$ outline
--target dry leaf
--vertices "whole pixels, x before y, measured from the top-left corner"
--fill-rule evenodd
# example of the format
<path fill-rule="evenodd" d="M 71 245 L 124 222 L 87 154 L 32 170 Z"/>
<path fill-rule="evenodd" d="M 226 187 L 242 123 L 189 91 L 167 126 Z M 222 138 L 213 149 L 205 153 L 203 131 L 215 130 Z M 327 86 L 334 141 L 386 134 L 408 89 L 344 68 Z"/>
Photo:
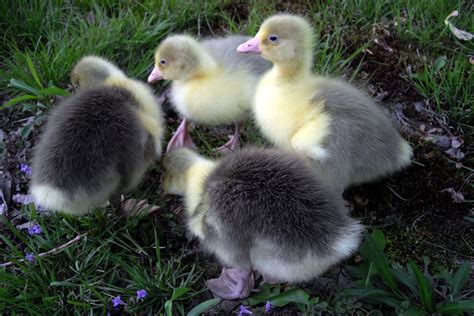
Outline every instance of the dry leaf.
<path fill-rule="evenodd" d="M 460 13 L 456 10 L 453 11 L 447 16 L 445 20 L 445 22 L 446 26 L 449 22 L 448 20 L 452 17 L 457 17 L 459 14 Z"/>
<path fill-rule="evenodd" d="M 383 47 L 383 49 L 391 53 L 395 50 L 389 46 L 384 39 L 375 39 L 374 42 L 382 47 Z"/>
<path fill-rule="evenodd" d="M 472 34 L 466 31 L 462 30 L 459 29 L 452 24 L 449 20 L 451 17 L 455 17 L 459 15 L 459 13 L 456 9 L 455 11 L 451 12 L 446 18 L 444 22 L 449 28 L 453 35 L 457 37 L 458 39 L 466 41 L 469 41 L 474 38 L 474 34 Z"/>
<path fill-rule="evenodd" d="M 369 200 L 367 198 L 358 196 L 357 194 L 354 198 L 354 199 L 358 205 L 362 206 L 366 206 L 368 204 Z"/>
<path fill-rule="evenodd" d="M 367 48 L 362 51 L 365 53 L 367 53 L 371 55 L 375 55 L 374 54 L 370 49 Z"/>
<path fill-rule="evenodd" d="M 22 224 L 18 225 L 16 225 L 16 227 L 18 230 L 22 230 L 27 229 L 33 226 L 37 225 L 39 224 L 35 221 L 29 221 Z"/>
<path fill-rule="evenodd" d="M 463 203 L 465 200 L 463 194 L 459 192 L 457 192 L 452 188 L 448 188 L 441 191 L 442 192 L 446 192 L 450 193 L 451 197 L 455 203 Z"/>
<path fill-rule="evenodd" d="M 150 214 L 160 209 L 160 207 L 159 206 L 151 205 L 148 204 L 146 199 L 144 200 L 131 199 L 127 199 L 127 200 L 121 202 L 121 206 L 120 208 L 123 213 L 127 216 L 131 216 L 141 214 Z"/>
<path fill-rule="evenodd" d="M 474 38 L 474 34 L 461 30 L 455 27 L 453 24 L 449 23 L 449 27 L 451 31 L 458 39 L 466 41 L 469 41 Z"/>
<path fill-rule="evenodd" d="M 453 138 L 451 141 L 451 147 L 454 148 L 459 148 L 461 146 L 461 142 L 457 139 Z"/>

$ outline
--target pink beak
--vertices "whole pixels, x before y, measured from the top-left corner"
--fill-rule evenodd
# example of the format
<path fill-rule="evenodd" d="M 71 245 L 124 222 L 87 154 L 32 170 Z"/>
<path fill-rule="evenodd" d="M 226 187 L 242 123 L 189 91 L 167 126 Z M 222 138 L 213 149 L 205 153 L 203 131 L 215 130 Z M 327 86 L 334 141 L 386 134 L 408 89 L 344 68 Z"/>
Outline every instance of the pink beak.
<path fill-rule="evenodd" d="M 253 38 L 238 46 L 237 51 L 243 53 L 254 53 L 258 54 L 261 53 L 260 46 L 259 48 L 260 40 L 257 38 Z"/>
<path fill-rule="evenodd" d="M 147 81 L 151 84 L 152 83 L 158 80 L 162 80 L 163 78 L 163 76 L 161 72 L 157 66 L 156 65 L 150 74 Z"/>

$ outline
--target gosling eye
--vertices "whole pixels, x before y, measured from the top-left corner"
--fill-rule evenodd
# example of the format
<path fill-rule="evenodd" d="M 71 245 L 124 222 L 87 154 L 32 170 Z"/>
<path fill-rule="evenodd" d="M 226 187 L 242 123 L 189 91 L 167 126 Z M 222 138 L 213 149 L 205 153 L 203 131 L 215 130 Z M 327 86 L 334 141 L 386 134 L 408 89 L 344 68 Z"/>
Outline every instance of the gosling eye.
<path fill-rule="evenodd" d="M 166 65 L 167 63 L 168 62 L 164 59 L 161 59 L 160 62 L 161 65 Z"/>
<path fill-rule="evenodd" d="M 275 43 L 279 40 L 278 36 L 274 35 L 270 35 L 268 38 L 269 41 Z"/>

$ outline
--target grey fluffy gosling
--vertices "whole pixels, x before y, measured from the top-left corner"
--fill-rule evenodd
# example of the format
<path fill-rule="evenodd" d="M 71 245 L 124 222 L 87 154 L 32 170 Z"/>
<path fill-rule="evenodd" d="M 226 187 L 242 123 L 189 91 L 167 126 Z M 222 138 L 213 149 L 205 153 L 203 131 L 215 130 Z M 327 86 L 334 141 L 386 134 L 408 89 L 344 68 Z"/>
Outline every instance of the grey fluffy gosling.
<path fill-rule="evenodd" d="M 270 63 L 258 57 L 239 54 L 235 51 L 236 45 L 249 38 L 241 36 L 230 36 L 222 38 L 209 39 L 198 42 L 194 38 L 184 35 L 176 35 L 166 38 L 158 47 L 155 54 L 155 66 L 148 79 L 149 84 L 160 79 L 173 80 L 170 94 L 171 102 L 184 119 L 170 141 L 169 146 L 194 146 L 188 131 L 188 122 L 192 121 L 200 124 L 212 126 L 224 124 L 235 124 L 235 133 L 227 143 L 218 149 L 223 152 L 238 148 L 241 123 L 248 117 L 257 82 L 262 73 L 270 68 Z"/>
<path fill-rule="evenodd" d="M 225 267 L 220 277 L 207 282 L 208 287 L 216 296 L 227 299 L 246 298 L 253 286 L 252 270 L 257 270 L 262 274 L 265 282 L 286 282 L 295 283 L 308 281 L 318 276 L 354 252 L 358 246 L 361 236 L 362 226 L 348 215 L 341 197 L 326 189 L 307 162 L 294 154 L 275 149 L 247 149 L 228 155 L 219 161 L 208 160 L 187 148 L 179 148 L 168 153 L 163 160 L 164 171 L 163 187 L 166 192 L 183 196 L 188 219 L 187 224 L 190 231 L 198 237 L 203 246 L 216 255 Z"/>
<path fill-rule="evenodd" d="M 82 215 L 108 201 L 119 202 L 121 194 L 128 192 L 140 182 L 147 167 L 156 159 L 161 156 L 163 131 L 163 115 L 155 97 L 147 86 L 140 82 L 127 78 L 124 73 L 111 63 L 99 57 L 89 56 L 81 59 L 76 65 L 71 75 L 71 80 L 74 85 L 79 87 L 79 92 L 65 99 L 51 111 L 44 130 L 34 150 L 34 157 L 32 167 L 32 178 L 30 190 L 37 204 L 48 210 L 59 211 L 75 215 Z"/>
<path fill-rule="evenodd" d="M 412 157 L 412 148 L 400 135 L 385 112 L 370 98 L 360 91 L 344 81 L 312 75 L 314 38 L 311 26 L 301 17 L 286 14 L 271 17 L 264 22 L 255 37 L 238 47 L 238 52 L 251 53 L 260 53 L 263 58 L 273 62 L 273 68 L 264 75 L 258 85 L 254 101 L 254 113 L 257 124 L 265 137 L 278 147 L 298 153 L 313 160 L 318 173 L 326 183 L 339 193 L 348 186 L 372 181 L 397 171 L 408 165 Z"/>

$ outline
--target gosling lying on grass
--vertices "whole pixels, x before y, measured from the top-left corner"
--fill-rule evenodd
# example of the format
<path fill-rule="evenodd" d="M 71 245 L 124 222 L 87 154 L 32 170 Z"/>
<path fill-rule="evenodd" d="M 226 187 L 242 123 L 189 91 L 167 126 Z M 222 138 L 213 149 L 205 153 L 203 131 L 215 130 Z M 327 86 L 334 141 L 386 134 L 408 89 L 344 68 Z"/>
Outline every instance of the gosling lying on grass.
<path fill-rule="evenodd" d="M 32 178 L 30 190 L 37 204 L 46 209 L 76 215 L 82 215 L 95 208 L 103 205 L 109 200 L 114 203 L 120 202 L 121 194 L 128 192 L 140 182 L 146 169 L 153 161 L 161 156 L 163 131 L 163 117 L 160 107 L 150 89 L 143 83 L 127 78 L 124 73 L 111 63 L 99 57 L 90 56 L 80 59 L 71 74 L 72 84 L 79 87 L 79 92 L 65 99 L 51 111 L 44 130 L 34 150 L 34 157 L 32 167 Z"/>
<path fill-rule="evenodd" d="M 244 53 L 258 53 L 273 63 L 273 68 L 264 75 L 258 85 L 254 102 L 254 112 L 257 124 L 265 137 L 280 148 L 296 152 L 313 160 L 319 176 L 338 193 L 349 186 L 375 180 L 389 174 L 396 172 L 409 164 L 412 157 L 412 148 L 400 135 L 387 115 L 372 99 L 346 82 L 313 75 L 311 71 L 313 64 L 314 35 L 311 26 L 303 18 L 285 14 L 271 17 L 264 22 L 255 37 L 239 46 L 238 51 Z"/>
<path fill-rule="evenodd" d="M 236 46 L 249 37 L 237 36 L 204 40 L 199 42 L 189 36 L 183 35 L 175 35 L 167 38 L 158 47 L 155 54 L 155 67 L 148 79 L 149 84 L 160 79 L 173 80 L 170 97 L 171 102 L 184 119 L 170 142 L 170 146 L 194 146 L 188 131 L 188 122 L 192 121 L 201 124 L 211 126 L 229 124 L 235 124 L 235 133 L 227 143 L 218 149 L 223 152 L 233 150 L 239 146 L 239 139 L 241 123 L 248 117 L 257 82 L 262 73 L 270 68 L 270 63 L 258 57 L 239 54 L 234 50 Z"/>
<path fill-rule="evenodd" d="M 227 299 L 236 299 L 248 297 L 254 282 L 252 271 L 256 270 L 263 275 L 264 282 L 304 282 L 316 277 L 354 252 L 360 241 L 362 226 L 348 215 L 341 198 L 325 188 L 307 162 L 293 154 L 274 149 L 247 149 L 228 155 L 220 161 L 208 160 L 187 148 L 180 148 L 167 153 L 163 160 L 164 171 L 163 187 L 166 192 L 183 196 L 188 217 L 187 224 L 190 231 L 198 237 L 203 246 L 216 255 L 225 267 L 220 277 L 207 282 L 208 287 L 216 296 Z"/>

